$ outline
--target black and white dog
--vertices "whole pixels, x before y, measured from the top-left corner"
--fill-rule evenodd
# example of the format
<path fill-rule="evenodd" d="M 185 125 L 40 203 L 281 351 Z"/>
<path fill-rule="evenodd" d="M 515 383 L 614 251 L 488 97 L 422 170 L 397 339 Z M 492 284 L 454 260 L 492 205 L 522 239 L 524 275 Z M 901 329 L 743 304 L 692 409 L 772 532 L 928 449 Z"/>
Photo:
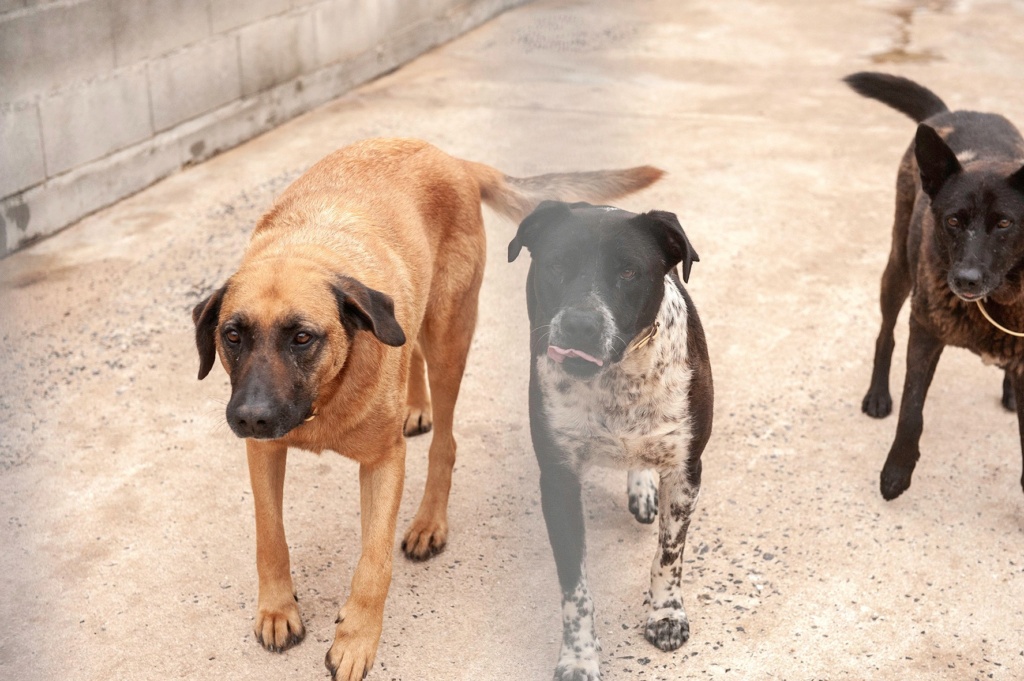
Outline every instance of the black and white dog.
<path fill-rule="evenodd" d="M 684 281 L 698 258 L 674 214 L 658 211 L 636 214 L 606 206 L 545 201 L 522 222 L 508 252 L 511 263 L 525 245 L 532 257 L 527 283 L 527 300 L 531 329 L 530 421 L 532 438 L 541 473 L 542 506 L 562 590 L 563 642 L 555 676 L 556 680 L 591 681 L 600 677 L 593 604 L 586 581 L 585 534 L 580 475 L 590 463 L 629 468 L 629 508 L 641 523 L 660 517 L 659 549 L 653 560 L 645 638 L 662 650 L 675 650 L 690 637 L 681 590 L 684 544 L 701 481 L 701 456 L 711 432 L 713 404 L 712 376 L 703 330 L 692 302 L 679 279 L 676 265 L 682 263 Z M 660 490 L 655 486 L 654 473 L 660 474 Z"/>

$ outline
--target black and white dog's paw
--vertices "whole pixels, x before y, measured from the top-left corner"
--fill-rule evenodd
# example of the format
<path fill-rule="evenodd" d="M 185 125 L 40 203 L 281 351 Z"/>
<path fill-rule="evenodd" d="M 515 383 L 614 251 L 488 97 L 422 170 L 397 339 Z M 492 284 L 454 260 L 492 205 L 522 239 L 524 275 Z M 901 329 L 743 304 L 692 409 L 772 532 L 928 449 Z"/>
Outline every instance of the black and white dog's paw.
<path fill-rule="evenodd" d="M 629 509 L 639 523 L 647 524 L 653 523 L 658 513 L 658 490 L 656 474 L 653 470 L 646 469 L 630 470 L 628 474 L 627 486 L 629 505 Z"/>
<path fill-rule="evenodd" d="M 645 638 L 656 647 L 664 651 L 670 651 L 675 650 L 688 640 L 690 632 L 689 623 L 685 611 L 681 609 L 669 610 L 662 609 L 651 613 L 648 619 L 645 629 Z"/>
<path fill-rule="evenodd" d="M 599 661 L 595 650 L 578 654 L 571 651 L 564 651 L 555 670 L 554 681 L 600 681 Z"/>

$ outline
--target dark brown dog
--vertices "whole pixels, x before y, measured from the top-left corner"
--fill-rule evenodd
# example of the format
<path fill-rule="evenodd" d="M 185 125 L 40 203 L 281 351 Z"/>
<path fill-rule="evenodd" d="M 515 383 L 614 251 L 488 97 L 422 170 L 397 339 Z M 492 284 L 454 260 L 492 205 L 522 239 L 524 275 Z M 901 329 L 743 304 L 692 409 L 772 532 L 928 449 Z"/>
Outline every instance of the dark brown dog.
<path fill-rule="evenodd" d="M 920 122 L 914 141 L 904 156 L 899 169 L 892 249 L 881 283 L 882 326 L 876 345 L 871 385 L 861 408 L 876 419 L 888 415 L 892 408 L 888 379 L 897 316 L 908 295 L 912 295 L 906 376 L 896 435 L 881 474 L 881 494 L 889 501 L 908 489 L 918 457 L 925 397 L 944 345 L 964 347 L 1004 369 L 1003 405 L 1016 410 L 1024 448 L 1024 339 L 998 328 L 992 321 L 1011 331 L 1024 331 L 1024 140 L 1014 126 L 1000 115 L 963 111 L 951 112 L 936 94 L 904 78 L 875 73 L 857 73 L 844 79 L 856 92 L 887 104 Z"/>
<path fill-rule="evenodd" d="M 292 184 L 258 223 L 238 272 L 193 311 L 202 380 L 219 357 L 231 380 L 232 395 L 225 413 L 231 429 L 245 440 L 255 504 L 259 590 L 255 635 L 266 649 L 281 651 L 302 640 L 304 630 L 294 593 L 282 517 L 286 454 L 289 446 L 314 451 L 333 450 L 360 463 L 362 550 L 326 662 L 335 679 L 360 680 L 373 663 L 382 626 L 383 608 L 390 581 L 395 523 L 403 486 L 406 433 L 434 428 L 425 493 L 401 546 L 410 558 L 425 559 L 444 548 L 447 537 L 447 503 L 456 448 L 452 430 L 453 413 L 475 324 L 485 256 L 481 201 L 518 221 L 546 197 L 603 200 L 622 196 L 653 183 L 663 172 L 651 167 L 515 179 L 487 166 L 453 158 L 422 141 L 377 139 L 356 143 L 325 158 Z"/>

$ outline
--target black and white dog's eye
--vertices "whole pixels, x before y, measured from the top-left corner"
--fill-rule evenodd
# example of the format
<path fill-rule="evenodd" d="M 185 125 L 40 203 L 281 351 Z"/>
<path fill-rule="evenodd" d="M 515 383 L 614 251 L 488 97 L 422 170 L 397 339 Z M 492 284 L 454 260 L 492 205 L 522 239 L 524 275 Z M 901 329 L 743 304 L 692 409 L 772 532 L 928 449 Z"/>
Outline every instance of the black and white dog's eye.
<path fill-rule="evenodd" d="M 626 268 L 621 270 L 619 275 L 621 279 L 628 281 L 634 279 L 636 275 L 636 270 L 632 268 Z"/>
<path fill-rule="evenodd" d="M 946 219 L 946 223 L 948 227 L 955 228 L 961 224 L 958 218 L 954 216 L 951 216 Z"/>
<path fill-rule="evenodd" d="M 1001 229 L 1006 229 L 1010 227 L 1012 223 L 1010 219 L 1005 218 L 997 221 L 997 227 Z"/>

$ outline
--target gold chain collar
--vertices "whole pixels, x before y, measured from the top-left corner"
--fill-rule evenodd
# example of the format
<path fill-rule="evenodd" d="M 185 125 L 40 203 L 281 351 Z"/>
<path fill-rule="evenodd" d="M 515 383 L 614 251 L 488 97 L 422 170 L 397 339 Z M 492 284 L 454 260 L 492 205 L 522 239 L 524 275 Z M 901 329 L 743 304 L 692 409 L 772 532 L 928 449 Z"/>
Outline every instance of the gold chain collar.
<path fill-rule="evenodd" d="M 644 347 L 652 341 L 658 334 L 660 326 L 660 322 L 656 321 L 654 323 L 643 336 L 635 339 L 631 343 L 627 348 L 624 354 L 628 354 Z"/>

